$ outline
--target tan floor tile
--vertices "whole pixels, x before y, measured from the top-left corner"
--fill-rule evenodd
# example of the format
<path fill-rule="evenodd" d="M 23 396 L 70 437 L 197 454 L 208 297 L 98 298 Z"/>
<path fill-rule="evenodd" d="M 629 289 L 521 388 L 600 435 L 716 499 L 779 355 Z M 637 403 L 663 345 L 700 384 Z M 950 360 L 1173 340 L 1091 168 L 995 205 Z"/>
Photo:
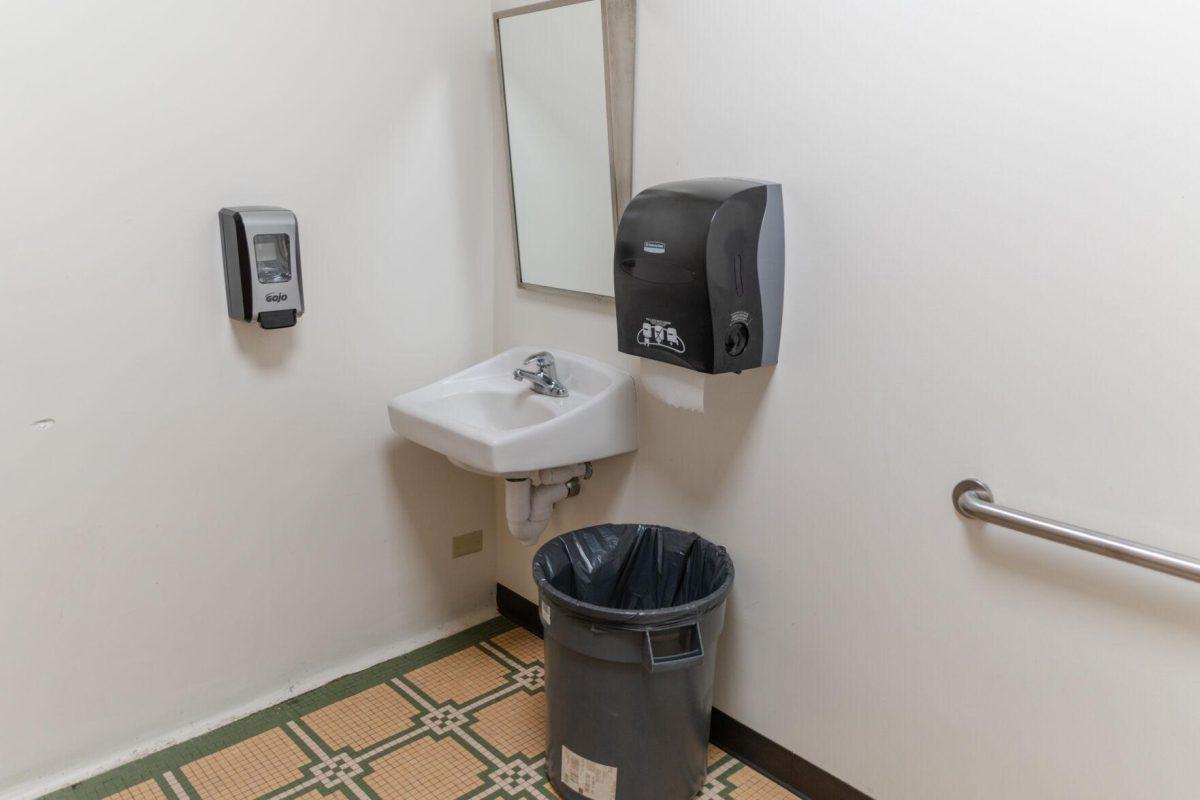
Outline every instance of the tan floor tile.
<path fill-rule="evenodd" d="M 328 794 L 323 794 L 319 791 L 314 789 L 291 799 L 294 800 L 349 800 L 347 794 L 341 789 L 333 790 Z"/>
<path fill-rule="evenodd" d="M 722 758 L 727 754 L 724 751 L 714 745 L 709 744 L 707 754 L 707 764 L 710 766 Z"/>
<path fill-rule="evenodd" d="M 365 750 L 413 727 L 412 716 L 418 714 L 417 709 L 389 685 L 383 684 L 363 691 L 304 716 L 303 721 L 331 748 L 336 750 L 348 747 L 360 751 Z"/>
<path fill-rule="evenodd" d="M 128 788 L 108 796 L 105 800 L 166 800 L 165 796 L 155 781 L 152 779 Z"/>
<path fill-rule="evenodd" d="M 518 692 L 477 712 L 477 722 L 472 725 L 472 730 L 508 758 L 521 753 L 533 760 L 544 752 L 546 747 L 546 706 L 544 692 L 534 695 Z"/>
<path fill-rule="evenodd" d="M 311 760 L 280 728 L 275 728 L 183 766 L 182 771 L 203 800 L 249 800 L 277 789 L 303 777 L 302 770 Z"/>
<path fill-rule="evenodd" d="M 502 686 L 509 670 L 477 647 L 473 646 L 406 674 L 407 679 L 440 704 L 449 701 L 465 703 Z"/>
<path fill-rule="evenodd" d="M 452 738 L 438 740 L 420 739 L 372 762 L 372 773 L 363 779 L 383 800 L 447 800 L 482 787 L 486 783 L 478 776 L 486 767 Z"/>
<path fill-rule="evenodd" d="M 522 628 L 517 628 L 492 638 L 493 642 L 525 664 L 530 664 L 535 662 L 544 663 L 544 656 L 543 641 Z"/>
<path fill-rule="evenodd" d="M 727 782 L 737 787 L 729 794 L 735 800 L 795 800 L 796 796 L 760 774 L 749 767 L 744 767 L 728 775 Z"/>

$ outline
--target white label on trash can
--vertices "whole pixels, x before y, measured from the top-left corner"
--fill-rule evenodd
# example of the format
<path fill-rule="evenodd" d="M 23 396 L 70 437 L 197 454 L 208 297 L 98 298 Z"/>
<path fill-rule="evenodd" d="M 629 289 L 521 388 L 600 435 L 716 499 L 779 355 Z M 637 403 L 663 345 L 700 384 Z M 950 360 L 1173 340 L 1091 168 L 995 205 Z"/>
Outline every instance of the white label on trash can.
<path fill-rule="evenodd" d="M 617 782 L 618 768 L 591 761 L 571 751 L 567 746 L 562 745 L 562 781 L 568 788 L 592 800 L 615 800 Z"/>
<path fill-rule="evenodd" d="M 540 611 L 539 616 L 544 626 L 549 626 L 551 621 L 551 610 L 548 604 L 543 601 L 540 605 Z"/>

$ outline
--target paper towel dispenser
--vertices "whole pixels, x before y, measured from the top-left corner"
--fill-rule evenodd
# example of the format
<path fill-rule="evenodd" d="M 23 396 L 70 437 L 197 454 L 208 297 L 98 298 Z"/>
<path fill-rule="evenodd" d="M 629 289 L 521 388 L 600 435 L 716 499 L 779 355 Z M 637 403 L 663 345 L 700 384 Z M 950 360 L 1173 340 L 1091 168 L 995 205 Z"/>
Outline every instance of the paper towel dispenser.
<path fill-rule="evenodd" d="M 784 240 L 781 186 L 777 183 L 725 178 L 708 178 L 665 183 L 640 192 L 628 205 L 619 224 L 613 261 L 619 351 L 707 373 L 725 373 L 778 363 L 784 283 Z"/>

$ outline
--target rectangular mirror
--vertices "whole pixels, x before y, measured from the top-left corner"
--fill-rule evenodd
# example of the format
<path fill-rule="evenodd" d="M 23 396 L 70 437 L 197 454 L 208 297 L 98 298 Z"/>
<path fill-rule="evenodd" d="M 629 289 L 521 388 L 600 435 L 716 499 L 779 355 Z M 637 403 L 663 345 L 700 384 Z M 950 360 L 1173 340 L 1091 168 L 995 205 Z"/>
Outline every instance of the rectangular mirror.
<path fill-rule="evenodd" d="M 612 257 L 615 227 L 630 194 L 635 0 L 555 0 L 495 13 L 496 43 L 504 113 L 519 286 L 611 297 L 613 293 Z"/>

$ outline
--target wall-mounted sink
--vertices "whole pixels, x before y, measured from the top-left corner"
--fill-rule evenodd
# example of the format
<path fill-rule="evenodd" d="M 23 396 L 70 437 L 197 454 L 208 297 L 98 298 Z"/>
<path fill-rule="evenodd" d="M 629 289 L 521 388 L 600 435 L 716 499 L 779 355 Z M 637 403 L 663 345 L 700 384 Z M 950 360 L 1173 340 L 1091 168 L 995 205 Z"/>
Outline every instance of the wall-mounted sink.
<path fill-rule="evenodd" d="M 513 374 L 538 347 L 518 347 L 427 386 L 393 398 L 388 406 L 392 428 L 400 435 L 443 454 L 458 465 L 477 472 L 508 477 L 526 477 L 541 470 L 587 462 L 637 449 L 636 395 L 632 377 L 602 362 L 561 350 L 547 348 L 554 356 L 558 378 L 568 391 L 567 397 L 553 397 L 533 392 L 528 382 L 514 380 Z"/>

